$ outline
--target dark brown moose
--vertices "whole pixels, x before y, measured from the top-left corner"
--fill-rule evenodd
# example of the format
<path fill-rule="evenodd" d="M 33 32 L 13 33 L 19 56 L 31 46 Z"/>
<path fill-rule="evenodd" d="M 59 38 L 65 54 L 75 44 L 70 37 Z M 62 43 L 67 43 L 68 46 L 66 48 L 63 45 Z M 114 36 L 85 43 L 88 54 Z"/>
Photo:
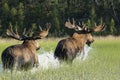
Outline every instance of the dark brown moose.
<path fill-rule="evenodd" d="M 62 60 L 64 60 L 68 62 L 72 62 L 75 57 L 81 53 L 82 50 L 83 52 L 83 56 L 84 54 L 84 46 L 86 43 L 89 47 L 90 45 L 94 40 L 91 34 L 91 33 L 95 32 L 99 32 L 104 30 L 105 28 L 105 26 L 101 24 L 97 26 L 94 27 L 96 28 L 90 29 L 86 27 L 84 26 L 86 25 L 82 25 L 82 29 L 79 25 L 76 25 L 74 20 L 74 18 L 72 23 L 71 24 L 70 20 L 66 21 L 65 23 L 65 27 L 67 27 L 69 29 L 73 29 L 74 31 L 73 35 L 71 37 L 64 39 L 63 39 L 59 41 L 54 53 L 55 58 L 57 58 L 61 61 Z"/>
<path fill-rule="evenodd" d="M 39 32 L 35 34 L 34 32 L 30 37 L 29 32 L 30 34 L 31 30 L 26 31 L 26 29 L 24 29 L 24 31 L 22 35 L 19 35 L 17 29 L 13 31 L 12 26 L 11 29 L 7 29 L 6 33 L 7 35 L 8 36 L 17 40 L 22 41 L 24 42 L 22 44 L 14 45 L 11 46 L 5 49 L 2 53 L 2 62 L 4 70 L 9 69 L 14 70 L 12 69 L 19 70 L 29 70 L 27 69 L 31 68 L 35 66 L 38 66 L 38 56 L 36 51 L 40 48 L 39 44 L 34 40 L 41 39 L 47 36 L 50 28 L 51 26 L 51 24 L 49 23 L 46 24 L 47 29 L 45 30 L 43 30 L 40 28 Z"/>

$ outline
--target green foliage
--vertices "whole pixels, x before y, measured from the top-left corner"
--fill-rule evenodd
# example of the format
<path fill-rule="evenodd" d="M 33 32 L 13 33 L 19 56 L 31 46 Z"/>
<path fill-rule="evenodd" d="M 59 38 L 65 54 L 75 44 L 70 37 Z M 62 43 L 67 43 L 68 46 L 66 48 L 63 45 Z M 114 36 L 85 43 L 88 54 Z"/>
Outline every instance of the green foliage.
<path fill-rule="evenodd" d="M 56 10 L 55 6 L 52 14 L 53 21 L 52 22 L 55 30 L 54 33 L 55 31 L 55 36 L 59 36 L 60 28 L 59 18 L 58 13 L 59 15 L 57 8 Z"/>
<path fill-rule="evenodd" d="M 10 22 L 14 25 L 17 23 L 21 31 L 26 27 L 26 28 L 30 28 L 34 22 L 35 24 L 36 22 L 36 26 L 40 25 L 42 26 L 46 24 L 44 23 L 50 22 L 52 25 L 51 32 L 49 33 L 53 34 L 50 36 L 64 36 L 67 32 L 63 29 L 65 21 L 69 18 L 75 18 L 75 20 L 86 22 L 87 22 L 88 27 L 94 27 L 94 22 L 98 23 L 102 17 L 104 23 L 108 26 L 106 30 L 102 35 L 108 35 L 110 34 L 115 35 L 119 35 L 120 29 L 119 30 L 120 22 L 119 17 L 116 16 L 120 16 L 120 12 L 119 7 L 120 9 L 119 2 L 120 4 L 119 0 L 114 1 L 106 0 L 35 0 L 37 1 L 29 0 L 21 0 L 23 1 L 17 0 L 3 0 L 0 6 L 0 13 L 1 11 L 0 17 L 1 21 L 1 25 L 0 36 L 4 37 L 6 36 L 4 33 L 9 26 L 9 22 Z M 113 19 L 114 21 L 114 23 L 110 21 Z M 110 27 L 114 24 L 114 28 Z"/>
<path fill-rule="evenodd" d="M 112 35 L 116 33 L 115 24 L 114 19 L 111 19 L 110 27 L 110 31 Z"/>
<path fill-rule="evenodd" d="M 91 22 L 89 18 L 86 23 L 88 27 L 91 27 L 91 25 L 92 27 Z"/>
<path fill-rule="evenodd" d="M 16 8 L 12 8 L 11 10 L 11 14 L 14 16 L 17 15 L 17 11 Z"/>
<path fill-rule="evenodd" d="M 4 13 L 8 13 L 10 9 L 9 8 L 8 3 L 4 3 L 3 8 Z"/>
<path fill-rule="evenodd" d="M 18 18 L 23 21 L 24 19 L 24 8 L 23 3 L 19 3 L 18 8 Z"/>
<path fill-rule="evenodd" d="M 95 8 L 93 4 L 91 11 L 91 17 L 90 15 L 91 19 L 91 23 L 93 27 L 94 25 L 95 20 L 96 22 L 96 17 Z"/>
<path fill-rule="evenodd" d="M 30 27 L 33 32 L 35 30 L 37 26 L 36 23 L 33 23 L 31 27 Z"/>

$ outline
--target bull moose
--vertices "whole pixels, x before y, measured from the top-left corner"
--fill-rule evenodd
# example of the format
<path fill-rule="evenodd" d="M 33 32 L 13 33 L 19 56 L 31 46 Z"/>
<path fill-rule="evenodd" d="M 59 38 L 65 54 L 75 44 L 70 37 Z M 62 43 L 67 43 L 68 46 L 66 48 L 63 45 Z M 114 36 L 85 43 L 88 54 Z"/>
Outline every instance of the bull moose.
<path fill-rule="evenodd" d="M 62 60 L 64 60 L 68 62 L 72 62 L 74 58 L 78 55 L 83 51 L 83 56 L 84 54 L 84 46 L 86 43 L 89 47 L 90 45 L 94 40 L 91 34 L 91 33 L 95 32 L 99 32 L 104 30 L 105 28 L 106 27 L 102 24 L 94 26 L 96 27 L 92 29 L 93 28 L 88 28 L 84 25 L 83 24 L 81 28 L 79 23 L 79 25 L 75 24 L 74 18 L 72 24 L 68 18 L 68 21 L 65 22 L 65 28 L 66 26 L 69 30 L 70 29 L 74 30 L 74 32 L 71 37 L 64 39 L 60 40 L 58 43 L 54 53 L 55 58 L 57 58 L 61 61 Z"/>
<path fill-rule="evenodd" d="M 7 36 L 8 36 L 14 39 L 21 41 L 23 41 L 23 43 L 21 44 L 14 45 L 10 46 L 3 51 L 2 54 L 2 62 L 4 70 L 8 69 L 13 70 L 13 69 L 18 70 L 28 70 L 28 69 L 33 67 L 38 66 L 38 58 L 37 51 L 40 47 L 38 43 L 36 41 L 37 39 L 41 39 L 47 36 L 50 28 L 51 26 L 51 24 L 49 23 L 46 24 L 46 29 L 42 30 L 42 28 L 39 28 L 39 30 L 36 34 L 34 31 L 34 33 L 30 35 L 31 30 L 28 30 L 24 29 L 24 31 L 22 35 L 19 35 L 16 27 L 15 31 L 14 29 L 13 31 L 12 26 L 11 29 L 7 29 L 6 32 Z"/>

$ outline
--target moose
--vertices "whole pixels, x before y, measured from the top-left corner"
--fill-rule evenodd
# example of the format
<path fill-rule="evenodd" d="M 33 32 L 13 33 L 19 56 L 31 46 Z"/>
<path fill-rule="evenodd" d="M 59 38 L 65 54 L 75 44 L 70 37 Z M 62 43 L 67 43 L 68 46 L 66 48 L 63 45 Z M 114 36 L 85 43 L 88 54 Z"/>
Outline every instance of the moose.
<path fill-rule="evenodd" d="M 11 29 L 7 29 L 6 32 L 7 36 L 8 36 L 14 39 L 21 41 L 23 41 L 23 43 L 21 44 L 14 45 L 10 46 L 3 51 L 1 56 L 2 60 L 2 62 L 4 70 L 8 69 L 13 70 L 27 70 L 33 67 L 37 67 L 39 65 L 38 62 L 38 58 L 37 51 L 40 47 L 38 43 L 37 44 L 36 40 L 41 39 L 47 36 L 51 27 L 51 25 L 52 24 L 48 23 L 47 22 L 46 27 L 47 28 L 43 29 L 40 27 L 39 26 L 39 30 L 36 34 L 35 31 L 33 34 L 31 31 L 31 29 L 27 30 L 26 31 L 26 27 L 24 30 L 22 35 L 19 35 L 17 28 L 16 27 L 14 31 L 11 26 Z M 32 33 L 31 36 L 30 33 Z"/>
<path fill-rule="evenodd" d="M 77 55 L 81 55 L 80 54 L 83 50 L 83 56 L 84 54 L 84 46 L 86 43 L 89 47 L 90 45 L 94 40 L 92 35 L 90 34 L 94 32 L 99 32 L 104 30 L 105 28 L 106 27 L 102 24 L 94 26 L 96 27 L 92 29 L 93 28 L 88 28 L 84 25 L 81 25 L 80 27 L 80 21 L 78 25 L 74 23 L 76 22 L 75 21 L 74 18 L 72 24 L 71 22 L 68 18 L 68 21 L 65 22 L 65 27 L 67 27 L 69 29 L 74 30 L 74 33 L 72 34 L 73 35 L 65 39 L 60 40 L 58 43 L 54 53 L 54 57 L 59 59 L 60 61 L 65 60 L 63 61 L 69 62 L 71 63 Z"/>

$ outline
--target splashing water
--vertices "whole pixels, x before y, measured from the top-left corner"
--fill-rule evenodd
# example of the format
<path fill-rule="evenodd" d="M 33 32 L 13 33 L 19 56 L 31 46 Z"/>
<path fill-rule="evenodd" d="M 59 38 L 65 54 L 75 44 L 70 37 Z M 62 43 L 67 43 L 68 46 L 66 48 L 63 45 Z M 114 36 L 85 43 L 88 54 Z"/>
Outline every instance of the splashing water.
<path fill-rule="evenodd" d="M 52 50 L 50 52 L 46 52 L 44 51 L 40 54 L 38 56 L 39 63 L 39 67 L 43 69 L 54 68 L 58 68 L 60 65 L 60 63 L 58 59 L 54 57 L 54 54 Z"/>
<path fill-rule="evenodd" d="M 84 49 L 81 53 L 77 53 L 81 55 L 77 56 L 75 60 L 79 60 L 79 61 L 83 60 L 83 61 L 87 59 L 88 53 L 92 48 L 90 46 L 86 45 L 85 44 Z"/>
<path fill-rule="evenodd" d="M 39 61 L 39 67 L 43 69 L 53 68 L 57 68 L 60 67 L 60 63 L 59 60 L 54 58 L 54 54 L 52 50 L 49 52 L 45 52 L 43 48 L 41 51 L 41 54 L 38 55 Z M 84 47 L 84 52 L 83 50 L 80 54 L 79 52 L 80 55 L 76 57 L 75 61 L 76 60 L 79 61 L 77 60 L 82 61 L 86 60 L 86 59 L 88 55 L 88 53 L 91 49 L 91 47 L 90 47 L 86 45 Z"/>
<path fill-rule="evenodd" d="M 42 70 L 49 69 L 54 69 L 59 68 L 61 64 L 60 63 L 58 59 L 56 58 L 54 58 L 54 54 L 53 50 L 52 50 L 48 52 L 43 49 L 41 49 L 40 52 L 40 54 L 38 54 L 38 58 L 39 64 L 38 68 L 34 68 L 30 70 L 33 72 L 38 71 L 38 69 Z M 79 61 L 77 60 L 81 61 L 86 60 L 86 59 L 88 55 L 88 53 L 91 49 L 92 48 L 86 45 L 84 47 L 84 52 L 82 51 L 79 56 L 77 56 L 75 60 L 76 60 Z M 4 72 L 3 71 L 2 64 L 0 64 L 0 73 Z"/>

